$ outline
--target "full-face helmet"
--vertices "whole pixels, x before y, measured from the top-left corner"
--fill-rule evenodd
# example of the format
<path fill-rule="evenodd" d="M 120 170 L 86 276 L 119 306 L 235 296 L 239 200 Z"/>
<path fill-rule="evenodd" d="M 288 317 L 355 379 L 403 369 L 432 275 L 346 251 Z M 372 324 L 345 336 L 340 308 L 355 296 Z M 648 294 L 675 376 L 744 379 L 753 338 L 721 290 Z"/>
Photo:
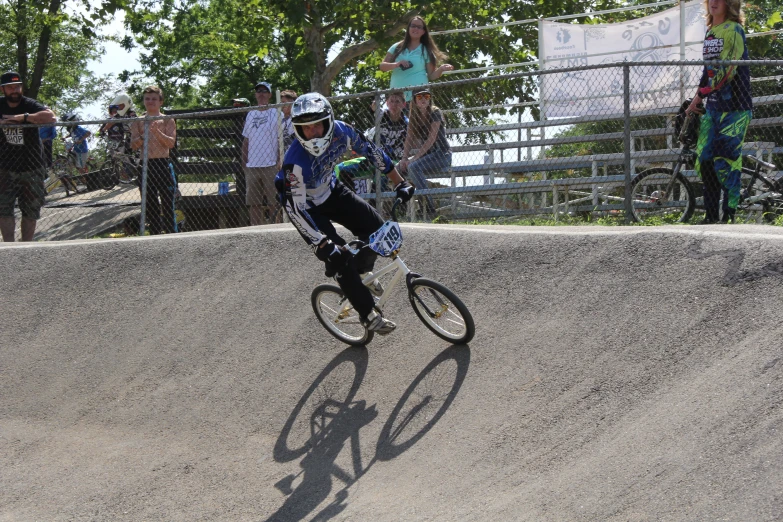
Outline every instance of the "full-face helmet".
<path fill-rule="evenodd" d="M 318 93 L 307 93 L 297 98 L 292 105 L 291 116 L 296 138 L 309 153 L 317 157 L 324 153 L 329 145 L 334 132 L 334 117 L 332 108 L 328 100 L 322 95 Z M 312 124 L 323 121 L 324 128 L 322 137 L 307 140 L 303 132 L 302 126 Z"/>
<path fill-rule="evenodd" d="M 133 104 L 131 98 L 126 94 L 123 93 L 116 96 L 109 106 L 109 112 L 116 108 L 118 116 L 125 116 L 129 110 L 131 110 Z"/>

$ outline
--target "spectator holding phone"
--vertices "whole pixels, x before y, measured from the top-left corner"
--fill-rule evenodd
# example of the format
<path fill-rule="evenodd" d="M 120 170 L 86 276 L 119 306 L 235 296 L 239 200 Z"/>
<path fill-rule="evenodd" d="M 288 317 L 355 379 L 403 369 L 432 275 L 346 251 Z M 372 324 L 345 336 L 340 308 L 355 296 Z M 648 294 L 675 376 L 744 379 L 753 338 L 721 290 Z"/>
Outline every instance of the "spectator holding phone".
<path fill-rule="evenodd" d="M 396 89 L 412 86 L 424 85 L 440 77 L 444 72 L 453 70 L 453 66 L 445 63 L 436 67 L 437 63 L 446 59 L 447 55 L 441 52 L 429 34 L 426 23 L 422 17 L 416 16 L 410 20 L 403 40 L 390 47 L 384 60 L 380 65 L 380 70 L 385 72 L 392 71 L 390 87 Z M 405 91 L 405 102 L 410 102 L 412 95 L 411 91 Z"/>

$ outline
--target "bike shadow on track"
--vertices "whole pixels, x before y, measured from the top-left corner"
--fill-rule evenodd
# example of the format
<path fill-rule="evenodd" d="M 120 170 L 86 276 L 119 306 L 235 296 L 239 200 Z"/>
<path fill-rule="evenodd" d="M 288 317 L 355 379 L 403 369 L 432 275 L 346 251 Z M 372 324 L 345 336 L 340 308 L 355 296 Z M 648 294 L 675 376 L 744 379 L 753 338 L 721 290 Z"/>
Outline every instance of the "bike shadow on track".
<path fill-rule="evenodd" d="M 291 521 L 304 519 L 331 495 L 334 477 L 345 485 L 335 493 L 333 501 L 314 516 L 313 521 L 329 520 L 347 508 L 348 489 L 370 470 L 375 463 L 392 460 L 421 440 L 448 410 L 464 382 L 470 362 L 470 348 L 465 345 L 452 345 L 437 355 L 417 376 L 406 389 L 382 427 L 373 457 L 365 466 L 362 461 L 359 431 L 379 418 L 375 404 L 368 406 L 365 400 L 354 400 L 367 371 L 368 353 L 365 349 L 350 348 L 343 351 L 329 363 L 308 388 L 289 416 L 276 442 L 273 452 L 274 461 L 285 463 L 301 457 L 301 471 L 296 475 L 289 475 L 277 482 L 274 486 L 287 497 L 283 504 L 267 521 Z M 335 463 L 336 459 L 347 445 L 350 446 L 352 469 L 347 471 Z M 301 477 L 301 481 L 295 488 L 292 483 Z"/>

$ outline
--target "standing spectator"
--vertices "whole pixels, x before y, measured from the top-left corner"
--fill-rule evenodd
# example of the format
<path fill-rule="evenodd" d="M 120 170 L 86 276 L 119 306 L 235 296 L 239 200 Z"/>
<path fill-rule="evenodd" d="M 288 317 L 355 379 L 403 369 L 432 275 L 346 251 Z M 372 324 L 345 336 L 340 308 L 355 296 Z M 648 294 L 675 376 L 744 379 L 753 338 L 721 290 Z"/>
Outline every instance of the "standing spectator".
<path fill-rule="evenodd" d="M 108 122 L 100 128 L 99 134 L 106 134 L 110 151 L 122 154 L 126 154 L 130 153 L 130 124 L 126 122 Z M 128 119 L 138 117 L 133 108 L 132 100 L 128 95 L 123 93 L 118 95 L 109 106 L 109 114 L 111 119 Z"/>
<path fill-rule="evenodd" d="M 427 189 L 425 174 L 442 170 L 451 166 L 452 156 L 451 150 L 445 134 L 444 119 L 441 110 L 432 103 L 430 91 L 425 89 L 417 92 L 414 96 L 408 130 L 403 152 L 403 157 L 398 166 L 403 172 L 407 172 L 417 188 Z M 431 215 L 435 213 L 435 207 L 431 196 L 426 196 L 426 212 Z M 409 159 L 409 153 L 415 148 L 416 154 Z"/>
<path fill-rule="evenodd" d="M 172 119 L 158 119 L 149 122 L 149 137 L 147 149 L 148 165 L 147 171 L 146 218 L 151 234 L 174 233 L 178 231 L 175 212 L 175 196 L 178 189 L 176 176 L 169 160 L 170 149 L 176 146 L 176 122 Z M 146 116 L 151 117 L 161 116 L 161 107 L 164 99 L 163 92 L 158 86 L 146 86 L 143 92 L 143 101 L 146 111 Z M 143 148 L 145 121 L 136 120 L 131 125 L 131 147 L 135 150 Z"/>
<path fill-rule="evenodd" d="M 78 116 L 74 112 L 69 112 L 62 116 L 62 121 L 73 123 L 65 128 L 68 132 L 66 139 L 70 138 L 72 143 L 72 150 L 74 154 L 75 164 L 78 171 L 82 174 L 87 174 L 87 162 L 89 155 L 89 148 L 87 140 L 92 134 L 85 128 L 74 123 L 78 120 Z"/>
<path fill-rule="evenodd" d="M 107 153 L 111 156 L 120 159 L 123 167 L 123 175 L 128 181 L 136 176 L 138 154 L 134 156 L 130 146 L 131 135 L 130 130 L 130 123 L 126 120 L 138 117 L 136 116 L 131 98 L 123 93 L 116 96 L 108 108 L 110 119 L 121 119 L 127 121 L 121 122 L 108 122 L 101 127 L 98 134 L 106 137 Z"/>
<path fill-rule="evenodd" d="M 45 200 L 45 187 L 46 169 L 42 164 L 42 147 L 38 129 L 34 127 L 20 127 L 19 124 L 46 124 L 55 122 L 55 117 L 52 111 L 35 100 L 24 96 L 21 76 L 16 72 L 10 71 L 0 75 L 0 88 L 5 96 L 0 99 L 0 187 L 0 232 L 5 242 L 13 242 L 15 238 L 15 228 L 14 207 L 17 202 L 22 216 L 21 225 L 21 241 L 32 241 L 37 221 L 40 217 L 40 210 Z"/>
<path fill-rule="evenodd" d="M 242 156 L 247 184 L 246 202 L 249 207 L 250 222 L 251 226 L 266 224 L 265 206 L 269 209 L 270 218 L 274 223 L 278 208 L 274 183 L 275 176 L 280 168 L 279 149 L 279 121 L 281 113 L 275 108 L 268 107 L 271 96 L 271 84 L 261 81 L 256 84 L 254 92 L 259 108 L 248 113 L 243 131 L 244 138 Z"/>
<path fill-rule="evenodd" d="M 752 116 L 752 97 L 750 87 L 750 72 L 748 66 L 712 64 L 705 64 L 698 90 L 686 112 L 702 113 L 696 152 L 697 156 L 696 169 L 703 181 L 705 215 L 704 224 L 719 223 L 720 194 L 724 190 L 722 223 L 733 222 L 741 191 L 742 149 L 746 132 Z M 705 0 L 708 30 L 705 36 L 703 51 L 703 60 L 749 60 L 743 27 L 744 17 L 741 8 L 741 0 Z M 706 112 L 698 106 L 706 99 Z"/>
<path fill-rule="evenodd" d="M 384 60 L 379 66 L 380 70 L 385 72 L 392 71 L 390 88 L 395 89 L 411 86 L 425 85 L 441 76 L 444 72 L 453 70 L 453 66 L 445 63 L 436 67 L 437 63 L 446 59 L 447 55 L 439 50 L 435 42 L 430 36 L 425 22 L 421 16 L 415 16 L 409 21 L 404 39 L 390 47 Z M 411 91 L 405 91 L 405 99 L 407 103 L 411 100 Z"/>
<path fill-rule="evenodd" d="M 53 163 L 53 141 L 57 136 L 57 132 L 54 126 L 39 127 L 39 135 L 42 145 L 42 154 L 44 166 L 48 169 L 52 167 Z"/>
<path fill-rule="evenodd" d="M 283 123 L 282 127 L 284 134 L 284 152 L 288 149 L 295 138 L 293 125 L 291 118 L 291 111 L 292 105 L 286 105 L 281 108 L 283 115 Z M 281 103 L 293 103 L 297 97 L 296 91 L 291 90 L 285 90 L 281 92 Z"/>

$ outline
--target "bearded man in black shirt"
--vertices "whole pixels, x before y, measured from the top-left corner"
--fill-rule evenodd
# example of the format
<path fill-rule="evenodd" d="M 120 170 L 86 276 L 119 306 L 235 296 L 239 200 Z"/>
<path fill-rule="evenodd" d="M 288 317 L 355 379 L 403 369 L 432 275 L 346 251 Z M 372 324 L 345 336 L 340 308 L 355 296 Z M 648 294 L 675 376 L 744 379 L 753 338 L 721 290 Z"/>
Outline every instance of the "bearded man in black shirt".
<path fill-rule="evenodd" d="M 56 122 L 54 113 L 36 100 L 23 96 L 23 86 L 21 78 L 17 72 L 10 71 L 0 75 L 0 88 L 4 97 L 0 97 L 0 231 L 5 242 L 13 242 L 15 234 L 14 206 L 17 202 L 22 216 L 21 229 L 21 241 L 32 241 L 37 221 L 40 217 L 40 210 L 44 203 L 46 194 L 44 183 L 47 174 L 42 155 L 42 145 L 37 127 L 20 126 L 26 124 L 47 124 Z"/>

